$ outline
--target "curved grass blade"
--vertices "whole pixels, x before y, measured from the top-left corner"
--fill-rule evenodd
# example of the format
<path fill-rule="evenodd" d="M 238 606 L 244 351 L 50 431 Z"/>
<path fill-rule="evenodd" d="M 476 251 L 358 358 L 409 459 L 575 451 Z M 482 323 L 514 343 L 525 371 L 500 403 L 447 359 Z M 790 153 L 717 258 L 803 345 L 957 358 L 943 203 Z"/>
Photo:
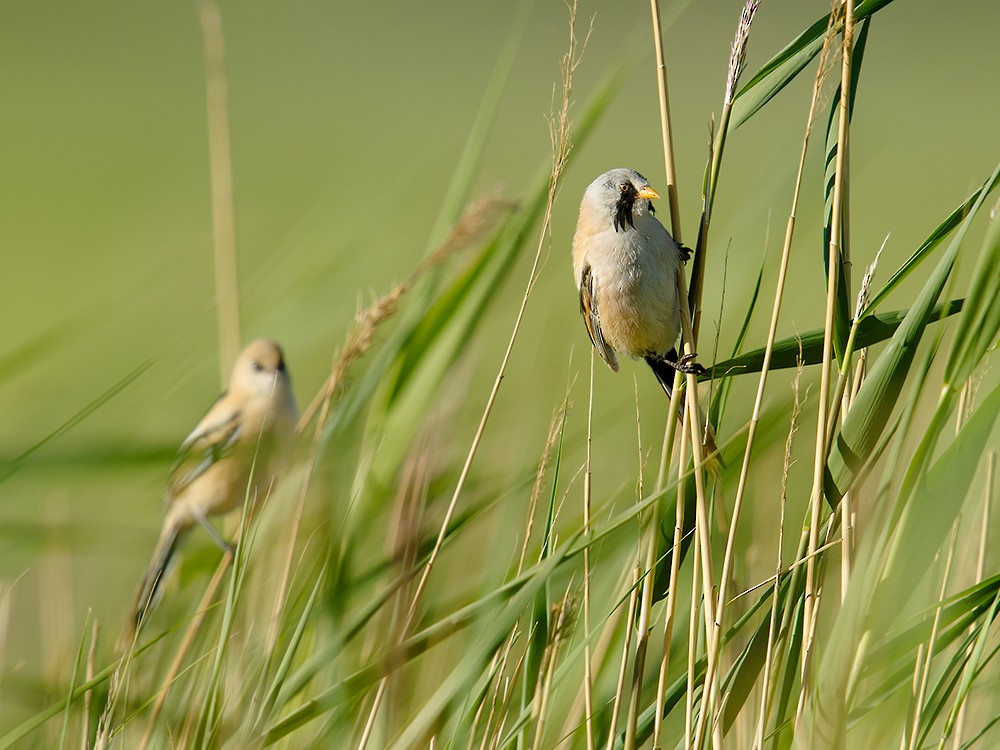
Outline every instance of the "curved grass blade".
<path fill-rule="evenodd" d="M 61 425 L 16 457 L 0 471 L 0 484 L 22 468 L 28 458 L 47 444 L 64 434 L 91 415 L 137 379 L 152 366 L 155 361 L 151 358 L 144 361 L 65 421 Z"/>
<path fill-rule="evenodd" d="M 945 368 L 945 382 L 956 388 L 961 386 L 972 374 L 990 348 L 996 344 L 998 331 L 1000 327 L 1000 296 L 997 292 L 997 285 L 1000 278 L 1000 218 L 994 218 L 990 223 L 978 261 L 974 269 L 962 315 L 959 319 L 952 348 Z"/>
<path fill-rule="evenodd" d="M 303 609 L 281 662 L 273 678 L 270 686 L 258 712 L 255 722 L 256 730 L 254 734 L 258 733 L 266 720 L 271 716 L 281 690 L 290 672 L 293 660 L 302 642 L 306 626 L 311 616 L 323 587 L 327 569 L 324 565 L 317 576 L 308 599 Z"/>
<path fill-rule="evenodd" d="M 997 616 L 1000 603 L 1000 594 L 994 600 L 986 616 L 977 628 L 975 642 L 971 651 L 964 650 L 954 658 L 949 666 L 957 672 L 957 667 L 960 663 L 962 667 L 961 678 L 952 707 L 945 721 L 943 736 L 951 736 L 960 709 L 966 699 L 974 681 L 998 652 L 997 646 L 984 658 L 984 652 L 991 628 Z M 924 725 L 918 741 L 922 744 L 927 740 L 937 717 L 944 711 L 944 702 L 958 680 L 958 674 L 948 685 L 940 685 L 941 689 L 936 688 L 924 711 Z"/>
<path fill-rule="evenodd" d="M 894 596 L 906 595 L 906 583 L 921 579 L 959 513 L 1000 411 L 1000 384 L 986 396 L 949 446 L 917 482 L 895 532 L 897 546 L 883 570 L 880 586 L 887 589 L 885 601 L 892 601 L 893 596 L 888 594 L 889 590 L 895 592 Z"/>
<path fill-rule="evenodd" d="M 738 92 L 734 103 L 731 128 L 737 128 L 751 118 L 789 83 L 821 51 L 830 16 L 826 15 L 812 24 L 762 67 L 746 85 Z M 892 2 L 892 0 L 868 0 L 856 4 L 854 16 L 857 22 L 871 16 Z"/>
<path fill-rule="evenodd" d="M 571 536 L 561 549 L 517 579 L 470 606 L 461 615 L 479 620 L 488 619 L 487 627 L 479 645 L 469 651 L 475 654 L 490 654 L 503 640 L 556 568 L 564 561 L 578 534 Z M 270 745 L 302 726 L 334 708 L 345 693 L 354 694 L 363 687 L 372 685 L 381 677 L 384 669 L 381 663 L 366 668 L 308 701 L 276 724 L 267 733 L 264 745 Z M 395 745 L 406 747 L 410 737 L 419 736 L 463 690 L 470 690 L 478 675 L 484 672 L 483 665 L 471 658 L 458 665 L 408 726 Z M 432 643 L 426 630 L 408 639 L 384 662 L 397 668 L 410 659 L 425 651 Z M 497 596 L 507 600 L 502 612 L 495 616 L 490 615 L 498 603 Z"/>
<path fill-rule="evenodd" d="M 59 748 L 62 750 L 66 747 L 66 743 L 68 735 L 70 715 L 74 692 L 76 688 L 80 667 L 83 661 L 83 656 L 88 634 L 88 625 L 90 625 L 90 612 L 88 612 L 84 625 L 70 681 L 68 693 L 66 697 L 63 725 L 61 730 Z"/>
<path fill-rule="evenodd" d="M 802 361 L 806 366 L 822 362 L 823 329 L 815 329 L 799 336 L 785 338 L 775 343 L 771 363 L 771 370 L 796 368 L 801 341 Z M 878 314 L 868 314 L 859 322 L 855 350 L 872 346 L 892 337 L 910 310 L 899 310 Z M 763 364 L 764 350 L 760 348 L 712 366 L 709 371 L 715 370 L 716 377 L 726 377 L 759 372 Z M 934 322 L 954 315 L 962 310 L 963 300 L 959 299 L 936 305 L 929 314 L 928 322 Z M 710 373 L 699 375 L 699 381 L 708 380 Z"/>
<path fill-rule="evenodd" d="M 825 489 L 829 502 L 835 506 L 846 491 L 850 489 L 863 465 L 864 459 L 877 444 L 909 373 L 910 367 L 926 325 L 930 322 L 934 306 L 949 278 L 969 225 L 986 197 L 985 188 L 967 217 L 894 335 L 890 344 L 877 359 L 853 403 L 831 445 L 827 466 Z M 1000 174 L 999 164 L 995 174 Z"/>
<path fill-rule="evenodd" d="M 1000 172 L 996 172 L 979 188 L 974 192 L 943 221 L 935 229 L 919 247 L 890 278 L 879 292 L 875 294 L 866 308 L 866 312 L 873 312 L 884 300 L 918 265 L 924 261 L 946 236 L 963 222 L 984 192 L 988 195 L 1000 184 Z"/>

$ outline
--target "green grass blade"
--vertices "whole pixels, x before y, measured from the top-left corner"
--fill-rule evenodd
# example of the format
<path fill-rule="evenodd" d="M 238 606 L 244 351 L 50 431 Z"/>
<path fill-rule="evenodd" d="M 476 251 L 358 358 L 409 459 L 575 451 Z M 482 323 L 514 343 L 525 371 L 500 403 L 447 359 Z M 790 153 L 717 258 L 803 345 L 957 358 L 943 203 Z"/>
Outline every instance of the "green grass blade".
<path fill-rule="evenodd" d="M 1000 183 L 1000 172 L 996 172 L 936 227 L 920 246 L 889 279 L 881 290 L 874 295 L 865 312 L 874 311 L 897 286 L 919 265 L 923 262 L 942 241 L 957 227 L 962 223 L 979 200 L 984 190 L 988 196 Z"/>
<path fill-rule="evenodd" d="M 828 25 L 828 16 L 824 16 L 811 25 L 762 67 L 738 92 L 734 103 L 731 128 L 739 127 L 753 116 L 798 75 L 801 71 L 821 50 Z M 893 0 L 866 0 L 855 5 L 855 20 L 860 21 L 871 16 Z"/>
<path fill-rule="evenodd" d="M 990 223 L 979 258 L 973 273 L 965 305 L 955 332 L 954 341 L 945 370 L 945 381 L 955 388 L 960 387 L 972 374 L 990 348 L 995 346 L 1000 325 L 1000 296 L 997 292 L 997 286 L 1000 279 L 1000 218 L 994 218 Z"/>
<path fill-rule="evenodd" d="M 291 670 L 293 660 L 302 642 L 306 627 L 318 601 L 325 581 L 326 571 L 325 566 L 317 576 L 309 597 L 304 607 L 281 662 L 277 669 L 266 697 L 261 706 L 256 721 L 256 727 L 262 727 L 265 721 L 270 717 L 279 695 Z"/>
<path fill-rule="evenodd" d="M 894 532 L 896 539 L 903 540 L 884 568 L 882 582 L 901 594 L 907 590 L 906 581 L 920 580 L 952 526 L 966 496 L 977 467 L 981 461 L 989 438 L 1000 411 L 1000 384 L 987 395 L 962 428 L 955 439 L 918 482 L 898 526 Z"/>
<path fill-rule="evenodd" d="M 33 454 L 83 421 L 99 409 L 136 380 L 152 366 L 154 359 L 147 359 L 132 370 L 69 418 L 59 426 L 12 460 L 8 465 L 0 469 L 0 483 L 5 481 L 18 471 Z"/>
<path fill-rule="evenodd" d="M 486 658 L 500 646 L 522 614 L 549 580 L 551 575 L 564 559 L 565 553 L 574 540 L 568 539 L 567 544 L 551 555 L 539 565 L 524 587 L 510 601 L 501 613 L 491 619 L 484 634 L 470 651 L 470 658 L 463 659 L 444 681 L 440 688 L 432 693 L 424 706 L 407 726 L 390 748 L 409 748 L 419 741 L 440 718 L 447 707 L 461 695 L 471 689 L 481 675 L 484 665 L 475 655 Z"/>
<path fill-rule="evenodd" d="M 88 613 L 84 626 L 79 644 L 77 653 L 74 663 L 67 696 L 65 702 L 64 718 L 60 736 L 60 741 L 59 746 L 61 750 L 66 747 L 73 697 L 79 675 L 79 670 L 83 661 L 83 657 L 87 636 L 87 626 L 90 622 L 90 613 Z"/>
<path fill-rule="evenodd" d="M 830 503 L 836 506 L 845 492 L 853 485 L 864 459 L 877 444 L 908 375 L 917 348 L 926 326 L 930 321 L 935 304 L 949 278 L 969 225 L 987 195 L 984 189 L 974 206 L 895 333 L 889 345 L 879 356 L 865 380 L 832 443 L 828 460 L 825 492 Z"/>
<path fill-rule="evenodd" d="M 814 329 L 799 336 L 785 338 L 775 342 L 770 368 L 772 370 L 793 368 L 797 366 L 801 342 L 802 360 L 805 365 L 819 364 L 822 360 L 823 340 L 823 329 Z M 866 315 L 859 324 L 856 337 L 855 350 L 870 347 L 892 337 L 910 310 L 900 310 L 877 314 Z M 764 349 L 760 348 L 712 366 L 717 377 L 726 377 L 759 372 L 763 364 Z M 928 322 L 935 322 L 959 313 L 962 309 L 963 300 L 959 299 L 936 305 L 930 312 Z M 698 377 L 703 381 L 710 377 L 709 372 Z"/>
<path fill-rule="evenodd" d="M 379 660 L 321 692 L 269 728 L 265 744 L 272 744 L 284 736 L 333 709 L 343 698 L 343 694 L 353 694 L 376 683 L 386 673 L 385 664 L 396 670 L 455 632 L 492 617 L 498 607 L 503 606 L 505 612 L 509 612 L 513 601 L 527 601 L 519 607 L 522 613 L 550 572 L 573 552 L 573 542 L 580 534 L 576 533 L 570 536 L 562 549 L 546 560 L 528 569 L 520 576 L 411 636 L 397 647 L 392 649 Z M 524 600 L 525 589 L 532 595 Z"/>
<path fill-rule="evenodd" d="M 945 723 L 944 736 L 950 735 L 958 716 L 959 711 L 966 699 L 974 681 L 984 665 L 983 655 L 990 635 L 990 627 L 995 619 L 1000 601 L 1000 593 L 994 600 L 977 637 L 973 651 L 963 671 L 961 683 L 958 689 L 953 707 Z M 926 726 L 922 738 L 925 739 L 930 730 L 930 726 Z"/>

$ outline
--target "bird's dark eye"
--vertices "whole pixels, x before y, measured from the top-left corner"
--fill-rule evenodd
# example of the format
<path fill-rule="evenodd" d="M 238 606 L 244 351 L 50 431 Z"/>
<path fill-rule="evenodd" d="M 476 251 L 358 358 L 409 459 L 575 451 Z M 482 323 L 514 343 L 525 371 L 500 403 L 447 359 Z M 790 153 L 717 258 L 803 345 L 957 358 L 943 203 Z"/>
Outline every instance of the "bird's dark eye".
<path fill-rule="evenodd" d="M 630 186 L 631 188 L 630 183 L 624 182 L 619 185 L 619 189 L 621 193 L 628 193 Z"/>
<path fill-rule="evenodd" d="M 263 371 L 264 368 L 262 364 L 258 361 L 253 361 L 252 366 L 255 371 Z"/>

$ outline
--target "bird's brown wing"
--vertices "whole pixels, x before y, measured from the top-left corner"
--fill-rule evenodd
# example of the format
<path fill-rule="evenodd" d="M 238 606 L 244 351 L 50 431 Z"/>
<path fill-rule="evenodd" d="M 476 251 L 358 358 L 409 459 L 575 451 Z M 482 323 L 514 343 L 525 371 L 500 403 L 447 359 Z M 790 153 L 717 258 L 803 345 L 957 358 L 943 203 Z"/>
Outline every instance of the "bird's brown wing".
<path fill-rule="evenodd" d="M 612 347 L 607 344 L 603 337 L 600 325 L 600 317 L 596 298 L 594 294 L 594 281 L 591 267 L 587 265 L 582 269 L 580 288 L 580 303 L 581 311 L 590 339 L 601 357 L 612 370 L 617 372 L 619 368 L 617 357 Z"/>
<path fill-rule="evenodd" d="M 231 408 L 224 393 L 187 438 L 178 451 L 168 482 L 167 497 L 175 496 L 205 471 L 230 452 L 240 436 L 240 410 Z"/>

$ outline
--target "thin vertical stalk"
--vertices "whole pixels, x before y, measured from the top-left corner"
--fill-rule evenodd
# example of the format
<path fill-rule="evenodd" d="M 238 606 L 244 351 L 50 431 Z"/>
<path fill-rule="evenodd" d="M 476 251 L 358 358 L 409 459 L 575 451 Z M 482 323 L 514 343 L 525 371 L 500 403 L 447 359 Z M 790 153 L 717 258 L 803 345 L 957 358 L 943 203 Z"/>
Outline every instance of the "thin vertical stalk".
<path fill-rule="evenodd" d="M 590 548 L 588 543 L 584 548 L 583 611 L 584 627 L 584 703 L 586 742 L 587 750 L 595 750 L 592 717 L 593 717 L 591 647 L 590 643 L 591 629 L 590 586 Z M 586 468 L 584 476 L 584 537 L 589 543 L 590 536 L 592 487 L 591 480 L 592 432 L 594 381 L 594 347 L 590 347 L 590 372 L 587 427 L 586 460 Z"/>
<path fill-rule="evenodd" d="M 747 0 L 743 9 L 731 49 L 723 105 L 711 152 L 711 159 L 695 258 L 692 266 L 690 292 L 688 298 L 692 319 L 693 342 L 697 343 L 701 319 L 701 304 L 707 260 L 708 234 L 726 139 L 738 82 L 745 67 L 749 31 L 760 0 Z"/>
<path fill-rule="evenodd" d="M 765 728 L 770 709 L 771 686 L 771 676 L 777 666 L 776 646 L 779 634 L 778 611 L 780 600 L 779 596 L 782 568 L 782 551 L 784 535 L 788 477 L 792 461 L 792 451 L 795 435 L 798 429 L 798 420 L 802 405 L 799 396 L 799 387 L 804 367 L 800 358 L 796 374 L 792 385 L 794 396 L 789 431 L 786 441 L 783 465 L 781 497 L 780 498 L 776 564 L 764 668 L 761 679 L 761 700 L 753 743 L 753 750 L 760 750 L 763 746 Z"/>
<path fill-rule="evenodd" d="M 711 647 L 717 649 L 723 623 L 728 594 L 728 589 L 735 552 L 736 532 L 741 515 L 747 484 L 753 447 L 761 412 L 784 293 L 800 194 L 809 142 L 827 70 L 826 57 L 831 37 L 828 33 L 821 55 L 813 88 L 793 191 L 791 207 L 786 228 L 766 345 L 738 483 L 719 585 L 719 595 Z M 717 678 L 717 671 L 710 675 L 706 673 L 706 685 Z"/>
<path fill-rule="evenodd" d="M 978 552 L 975 583 L 981 583 L 985 574 L 986 553 L 991 512 L 991 505 L 993 494 L 997 461 L 997 452 L 994 450 L 989 453 L 987 463 L 987 469 L 984 493 L 983 513 L 981 518 L 979 548 Z M 959 710 L 953 733 L 953 750 L 958 750 L 963 746 L 962 739 L 968 702 L 964 700 Z M 975 625 L 971 625 L 969 631 L 974 631 Z M 944 747 L 942 742 L 940 747 Z"/>
<path fill-rule="evenodd" d="M 592 658 L 595 664 L 599 665 L 597 671 L 601 671 L 600 665 L 604 665 L 617 634 L 619 621 L 625 614 L 625 606 L 616 606 L 601 623 L 600 635 L 594 648 Z M 566 715 L 563 725 L 562 736 L 569 740 L 573 733 L 580 727 L 584 701 L 582 685 L 570 710 Z M 613 586 L 613 590 L 625 589 L 628 580 L 631 580 L 633 568 L 630 564 Z M 624 599 L 621 604 L 625 603 Z"/>
<path fill-rule="evenodd" d="M 234 559 L 232 552 L 225 552 L 188 626 L 181 644 L 176 653 L 151 710 L 144 735 L 139 746 L 140 750 L 145 750 L 151 742 L 159 715 L 182 667 L 185 659 L 224 581 L 225 575 Z"/>
<path fill-rule="evenodd" d="M 698 645 L 698 623 L 699 597 L 698 591 L 700 575 L 699 571 L 701 554 L 699 545 L 693 545 L 692 579 L 688 628 L 687 687 L 685 701 L 685 732 L 683 746 L 686 750 L 692 746 L 695 732 L 694 715 L 694 694 L 696 686 L 696 668 Z"/>
<path fill-rule="evenodd" d="M 689 385 L 692 389 L 688 402 L 687 417 L 694 460 L 694 475 L 696 491 L 696 517 L 695 526 L 701 551 L 703 605 L 704 613 L 707 657 L 706 678 L 715 666 L 715 658 L 713 654 L 718 652 L 711 643 L 713 626 L 716 618 L 714 602 L 715 590 L 715 580 L 713 567 L 707 498 L 704 482 L 704 470 L 699 413 L 693 375 L 688 373 Z M 708 717 L 714 712 L 714 696 L 710 688 L 711 682 L 706 679 L 701 708 L 695 734 L 694 747 L 700 749 L 708 721 Z M 686 314 L 682 314 L 686 331 L 690 334 L 690 324 Z M 686 311 L 682 304 L 682 312 Z"/>
<path fill-rule="evenodd" d="M 220 381 L 225 385 L 239 350 L 240 330 L 230 129 L 228 111 L 228 93 L 221 14 L 215 0 L 200 0 L 199 17 L 202 29 L 204 60 L 206 72 L 207 102 L 215 275 L 220 354 Z"/>
<path fill-rule="evenodd" d="M 934 647 L 940 627 L 942 604 L 947 590 L 961 519 L 961 514 L 954 522 L 938 598 L 938 602 L 935 608 L 930 636 L 926 645 L 926 654 L 923 665 L 921 677 L 915 699 L 911 730 L 906 750 L 916 750 L 919 736 L 919 729 L 927 688 L 932 660 L 935 654 Z"/>
<path fill-rule="evenodd" d="M 87 690 L 84 695 L 81 737 L 81 750 L 90 750 L 90 726 L 92 699 L 92 690 Z M 86 664 L 85 680 L 88 684 L 93 680 L 95 672 L 96 654 L 99 632 L 99 621 L 95 619 L 92 624 L 91 641 Z"/>
<path fill-rule="evenodd" d="M 621 661 L 611 713 L 606 750 L 612 750 L 617 732 L 617 718 L 624 690 L 624 685 L 627 672 L 628 657 L 631 646 L 631 635 L 637 607 L 639 586 L 641 571 L 638 561 L 636 561 L 633 576 L 625 627 L 625 637 L 621 654 Z"/>
<path fill-rule="evenodd" d="M 657 0 L 650 0 L 656 62 L 656 69 L 667 197 L 670 212 L 672 236 L 678 244 L 682 244 L 682 229 L 672 135 L 666 67 L 659 7 Z M 679 525 L 675 527 L 675 538 L 666 610 L 663 652 L 660 662 L 656 700 L 656 717 L 654 721 L 654 735 L 658 737 L 661 726 L 661 717 L 667 670 L 669 665 L 669 650 L 676 603 L 679 557 L 679 537 L 683 522 L 683 496 L 679 487 L 676 503 Z M 680 378 L 676 376 L 669 404 L 659 471 L 655 488 L 658 495 L 664 485 L 676 430 L 675 414 L 679 404 Z M 646 649 L 642 647 L 642 654 L 637 650 L 636 676 L 625 743 L 626 750 L 634 746 L 643 669 Z M 643 584 L 642 608 L 640 614 L 640 621 L 648 623 L 655 575 L 651 567 Z M 661 518 L 661 502 L 657 501 L 652 512 L 651 529 L 656 530 Z M 657 535 L 652 533 L 647 561 L 652 564 L 657 546 Z M 639 632 L 643 644 L 648 643 L 648 633 Z M 687 297 L 678 289 L 678 299 L 683 301 Z M 684 463 L 678 466 L 678 474 L 682 474 Z M 678 276 L 683 278 L 683 269 L 678 269 Z"/>
<path fill-rule="evenodd" d="M 538 705 L 534 739 L 531 750 L 541 750 L 553 680 L 555 675 L 559 649 L 561 643 L 567 627 L 567 618 L 570 608 L 569 604 L 572 587 L 571 583 L 565 591 L 563 598 L 558 606 L 558 613 L 543 664 L 543 675 L 538 687 L 537 705 Z"/>
<path fill-rule="evenodd" d="M 844 0 L 844 16 L 841 79 L 841 88 L 837 151 L 827 272 L 828 293 L 824 329 L 824 343 L 818 408 L 809 529 L 809 539 L 804 606 L 801 691 L 803 696 L 807 694 L 810 684 L 810 667 L 819 593 L 815 552 L 818 546 L 818 537 L 823 499 L 823 479 L 828 449 L 827 433 L 832 363 L 835 307 L 839 274 L 842 218 L 846 213 L 844 202 L 846 183 L 846 149 L 848 138 L 848 118 L 851 83 L 851 54 L 854 26 L 854 0 Z M 803 706 L 805 701 L 799 700 L 799 707 Z"/>
<path fill-rule="evenodd" d="M 657 0 L 650 0 L 654 38 L 657 72 L 662 138 L 664 153 L 666 186 L 671 219 L 671 234 L 679 245 L 682 241 L 682 228 L 680 214 L 669 105 L 666 66 L 663 48 L 660 14 Z"/>
<path fill-rule="evenodd" d="M 661 499 L 658 498 L 642 524 L 645 528 L 640 538 L 645 537 L 646 553 L 643 569 L 643 581 L 641 590 L 638 620 L 635 625 L 636 631 L 636 644 L 632 683 L 624 744 L 625 750 L 631 750 L 635 747 L 638 718 L 641 711 L 641 694 L 646 654 L 648 650 L 651 629 L 650 620 L 658 543 L 658 536 Z M 643 497 L 643 464 L 640 415 L 638 397 L 638 385 L 634 382 L 638 452 L 638 472 L 637 495 L 640 502 Z"/>
<path fill-rule="evenodd" d="M 664 618 L 664 627 L 661 662 L 659 667 L 655 705 L 653 747 L 659 747 L 662 728 L 663 710 L 668 677 L 672 637 L 675 618 L 682 542 L 685 517 L 686 474 L 680 470 L 676 487 L 675 504 L 675 521 L 671 551 L 671 562 Z M 684 467 L 686 460 L 686 443 L 682 440 L 679 450 L 679 466 Z M 668 414 L 668 424 L 673 425 L 677 421 Z"/>

